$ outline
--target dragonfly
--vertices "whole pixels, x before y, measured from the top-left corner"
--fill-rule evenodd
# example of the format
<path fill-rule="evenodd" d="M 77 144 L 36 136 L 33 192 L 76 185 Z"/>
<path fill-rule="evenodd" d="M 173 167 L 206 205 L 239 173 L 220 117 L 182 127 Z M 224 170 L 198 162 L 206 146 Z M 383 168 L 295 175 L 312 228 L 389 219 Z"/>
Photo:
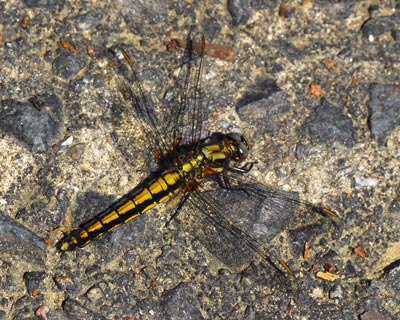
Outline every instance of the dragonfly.
<path fill-rule="evenodd" d="M 134 116 L 141 121 L 141 129 L 145 140 L 143 145 L 148 146 L 157 166 L 156 170 L 152 170 L 135 188 L 108 208 L 65 235 L 57 244 L 59 251 L 70 251 L 84 247 L 93 241 L 123 224 L 135 219 L 162 203 L 171 202 L 175 203 L 175 209 L 167 224 L 183 210 L 189 211 L 195 216 L 201 216 L 217 230 L 222 230 L 244 251 L 252 251 L 275 268 L 292 273 L 288 265 L 281 259 L 276 258 L 267 250 L 263 240 L 252 235 L 252 230 L 245 230 L 224 214 L 229 211 L 239 212 L 238 221 L 242 214 L 250 214 L 260 205 L 277 216 L 296 209 L 334 217 L 339 217 L 335 212 L 327 208 L 299 200 L 297 195 L 289 194 L 257 182 L 249 174 L 256 163 L 248 160 L 251 149 L 245 136 L 237 132 L 209 132 L 203 129 L 203 125 L 207 119 L 206 106 L 202 98 L 202 74 L 206 47 L 204 34 L 188 35 L 179 82 L 174 89 L 173 98 L 157 113 L 155 104 L 144 89 L 133 62 L 130 57 L 123 49 L 116 47 L 111 50 L 116 62 L 118 90 L 122 98 L 128 105 Z"/>

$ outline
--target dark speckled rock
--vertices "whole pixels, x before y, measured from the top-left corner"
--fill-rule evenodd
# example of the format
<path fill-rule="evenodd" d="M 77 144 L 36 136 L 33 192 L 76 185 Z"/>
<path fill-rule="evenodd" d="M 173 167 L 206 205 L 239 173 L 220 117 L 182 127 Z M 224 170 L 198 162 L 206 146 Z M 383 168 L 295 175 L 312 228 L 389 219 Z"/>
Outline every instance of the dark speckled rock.
<path fill-rule="evenodd" d="M 40 272 L 34 271 L 36 272 L 26 272 L 23 277 L 24 277 L 25 285 L 28 293 L 31 294 L 34 290 L 38 290 L 46 275 L 46 273 L 44 272 Z"/>
<path fill-rule="evenodd" d="M 24 0 L 25 5 L 30 8 L 44 8 L 48 10 L 52 10 L 57 9 L 61 10 L 63 7 L 65 3 L 65 0 L 60 0 L 62 1 L 56 0 Z"/>
<path fill-rule="evenodd" d="M 249 0 L 232 0 L 228 1 L 228 10 L 231 15 L 232 15 L 233 21 L 233 25 L 239 25 L 247 22 L 250 17 L 252 13 Z"/>
<path fill-rule="evenodd" d="M 360 313 L 359 319 L 362 320 L 384 320 L 385 318 L 377 311 L 373 309 L 371 309 L 366 311 L 361 314 Z"/>
<path fill-rule="evenodd" d="M 78 53 L 72 53 L 63 49 L 57 52 L 57 55 L 53 62 L 53 69 L 55 74 L 65 79 L 70 79 L 80 71 L 86 64 L 87 59 L 85 55 Z"/>
<path fill-rule="evenodd" d="M 4 254 L 6 253 L 22 259 L 29 259 L 30 261 L 34 261 L 38 264 L 42 264 L 45 258 L 46 245 L 42 239 L 23 226 L 16 222 L 6 215 L 0 212 L 0 251 Z"/>
<path fill-rule="evenodd" d="M 352 14 L 354 13 L 357 2 L 356 0 L 334 0 L 328 1 L 322 0 L 318 0 L 314 2 L 314 6 L 318 6 L 319 7 L 326 12 L 326 14 L 330 16 L 334 19 L 341 20 L 343 20 L 347 18 Z"/>
<path fill-rule="evenodd" d="M 373 36 L 377 36 L 386 32 L 391 32 L 389 31 L 395 30 L 395 28 L 399 26 L 400 22 L 400 14 L 395 14 L 391 16 L 388 16 L 372 17 L 365 22 L 362 27 L 362 31 L 365 37 L 366 36 L 373 35 Z"/>
<path fill-rule="evenodd" d="M 247 22 L 253 13 L 253 11 L 264 9 L 268 7 L 273 8 L 278 5 L 277 1 L 252 0 L 228 0 L 228 10 L 234 20 L 232 22 L 234 26 L 237 26 L 243 24 Z"/>
<path fill-rule="evenodd" d="M 96 313 L 85 307 L 80 303 L 77 301 L 70 299 L 66 299 L 63 303 L 63 307 L 64 311 L 67 316 L 67 319 L 94 320 L 105 320 L 106 318 Z"/>
<path fill-rule="evenodd" d="M 236 109 L 239 115 L 242 120 L 257 126 L 261 130 L 267 132 L 269 135 L 274 136 L 278 133 L 279 127 L 278 121 L 279 117 L 289 111 L 290 107 L 290 104 L 287 98 L 287 94 L 280 89 L 275 80 L 268 78 L 264 79 L 258 79 L 255 84 L 246 91 L 238 102 Z"/>
<path fill-rule="evenodd" d="M 321 104 L 319 105 L 305 121 L 301 129 L 311 141 L 326 144 L 336 142 L 334 141 L 340 142 L 349 147 L 353 145 L 356 140 L 356 133 L 350 117 L 346 115 L 343 111 L 331 104 L 326 100 L 322 100 Z"/>
<path fill-rule="evenodd" d="M 134 319 L 149 318 L 157 320 L 170 319 L 190 319 L 197 320 L 204 319 L 199 309 L 198 304 L 191 288 L 184 283 L 180 283 L 175 287 L 165 293 L 160 299 L 159 303 L 155 303 L 149 300 L 141 302 L 137 307 L 142 317 L 137 317 Z"/>
<path fill-rule="evenodd" d="M 395 294 L 393 295 L 396 296 L 400 301 L 400 260 L 394 262 L 385 268 L 384 273 L 385 271 L 385 278 L 387 281 L 387 286 L 393 290 Z"/>
<path fill-rule="evenodd" d="M 10 99 L 1 101 L 0 106 L 0 129 L 4 132 L 12 135 L 25 144 L 33 153 L 41 153 L 47 151 L 50 146 L 57 141 L 60 136 L 63 124 L 62 119 L 63 114 L 61 101 L 55 94 L 44 94 L 29 99 L 29 102 L 22 102 Z"/>
<path fill-rule="evenodd" d="M 158 319 L 198 319 L 203 319 L 203 318 L 198 308 L 192 289 L 184 284 L 181 284 L 176 287 L 170 291 L 165 294 L 162 301 L 160 305 L 162 312 Z"/>
<path fill-rule="evenodd" d="M 373 138 L 377 140 L 380 145 L 384 144 L 387 138 L 394 129 L 400 125 L 400 86 L 385 84 L 373 83 L 370 88 L 370 100 L 368 105 L 370 114 L 368 123 L 372 134 Z"/>

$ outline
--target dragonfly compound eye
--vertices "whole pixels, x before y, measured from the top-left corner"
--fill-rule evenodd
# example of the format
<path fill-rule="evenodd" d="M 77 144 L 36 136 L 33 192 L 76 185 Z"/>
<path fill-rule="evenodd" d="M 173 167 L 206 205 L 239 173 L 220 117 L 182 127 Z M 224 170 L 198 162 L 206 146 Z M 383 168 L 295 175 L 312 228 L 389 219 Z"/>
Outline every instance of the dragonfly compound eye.
<path fill-rule="evenodd" d="M 228 135 L 227 133 L 227 138 L 231 140 L 232 145 L 234 145 L 236 150 L 236 153 L 234 157 L 236 161 L 241 162 L 239 161 L 243 161 L 247 158 L 249 150 L 249 146 L 244 136 L 237 133 L 229 133 Z"/>

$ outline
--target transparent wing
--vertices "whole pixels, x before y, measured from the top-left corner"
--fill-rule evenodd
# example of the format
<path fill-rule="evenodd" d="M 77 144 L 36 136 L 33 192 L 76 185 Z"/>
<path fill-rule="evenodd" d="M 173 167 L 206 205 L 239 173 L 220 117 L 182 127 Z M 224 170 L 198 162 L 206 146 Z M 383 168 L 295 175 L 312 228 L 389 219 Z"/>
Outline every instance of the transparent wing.
<path fill-rule="evenodd" d="M 170 92 L 166 95 L 165 100 L 168 110 L 166 114 L 168 118 L 167 123 L 166 131 L 168 131 L 174 141 L 180 141 L 181 144 L 190 144 L 199 140 L 202 134 L 202 127 L 203 123 L 206 119 L 204 114 L 205 108 L 202 96 L 202 88 L 201 90 L 203 64 L 205 45 L 204 35 L 200 32 L 193 35 L 191 33 L 187 38 L 185 52 L 179 74 L 174 86 Z"/>
<path fill-rule="evenodd" d="M 168 140 L 168 136 L 165 131 L 161 122 L 158 118 L 155 111 L 154 104 L 150 96 L 146 93 L 135 69 L 132 61 L 126 52 L 122 48 L 116 47 L 110 49 L 117 63 L 117 69 L 116 84 L 121 98 L 128 107 L 128 109 L 139 121 L 139 128 L 143 133 L 146 140 L 146 148 L 152 148 L 153 154 L 156 152 L 160 152 L 164 155 L 166 154 L 168 149 L 172 144 L 172 140 Z"/>
<path fill-rule="evenodd" d="M 276 270 L 291 272 L 290 268 L 268 248 L 269 242 L 286 227 L 298 211 L 306 211 L 310 213 L 327 215 L 325 210 L 332 211 L 304 202 L 300 201 L 297 193 L 278 190 L 258 183 L 246 177 L 231 177 L 229 188 L 222 188 L 216 183 L 205 185 L 203 191 L 190 195 L 189 206 L 195 207 L 197 211 L 203 213 L 205 228 L 199 233 L 199 239 L 207 249 L 211 252 L 222 262 L 234 269 L 239 269 L 259 256 Z"/>
<path fill-rule="evenodd" d="M 147 140 L 147 145 L 154 148 L 153 153 L 158 152 L 160 157 L 166 156 L 167 152 L 171 152 L 177 144 L 190 144 L 199 140 L 201 136 L 205 108 L 203 104 L 201 89 L 201 81 L 205 41 L 204 37 L 201 33 L 192 38 L 190 34 L 187 39 L 185 51 L 178 76 L 165 98 L 161 107 L 162 113 L 157 117 L 154 104 L 150 96 L 146 93 L 135 69 L 134 63 L 122 48 L 115 47 L 110 50 L 117 61 L 117 84 L 121 97 L 130 108 L 135 117 L 141 121 L 140 128 Z"/>

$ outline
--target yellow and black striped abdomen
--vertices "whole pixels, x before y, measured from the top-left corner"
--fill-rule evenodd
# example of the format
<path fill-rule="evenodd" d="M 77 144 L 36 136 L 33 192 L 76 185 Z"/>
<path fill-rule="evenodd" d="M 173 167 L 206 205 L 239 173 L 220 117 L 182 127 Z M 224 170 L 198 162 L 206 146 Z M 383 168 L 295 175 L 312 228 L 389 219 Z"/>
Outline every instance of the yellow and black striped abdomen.
<path fill-rule="evenodd" d="M 79 247 L 85 246 L 92 240 L 101 236 L 105 233 L 116 228 L 122 224 L 141 215 L 158 204 L 165 201 L 175 194 L 182 190 L 182 175 L 177 171 L 165 172 L 158 177 L 146 180 L 131 192 L 105 211 L 83 224 L 77 229 L 73 231 L 62 239 L 59 244 L 59 249 L 63 251 L 73 250 Z"/>

